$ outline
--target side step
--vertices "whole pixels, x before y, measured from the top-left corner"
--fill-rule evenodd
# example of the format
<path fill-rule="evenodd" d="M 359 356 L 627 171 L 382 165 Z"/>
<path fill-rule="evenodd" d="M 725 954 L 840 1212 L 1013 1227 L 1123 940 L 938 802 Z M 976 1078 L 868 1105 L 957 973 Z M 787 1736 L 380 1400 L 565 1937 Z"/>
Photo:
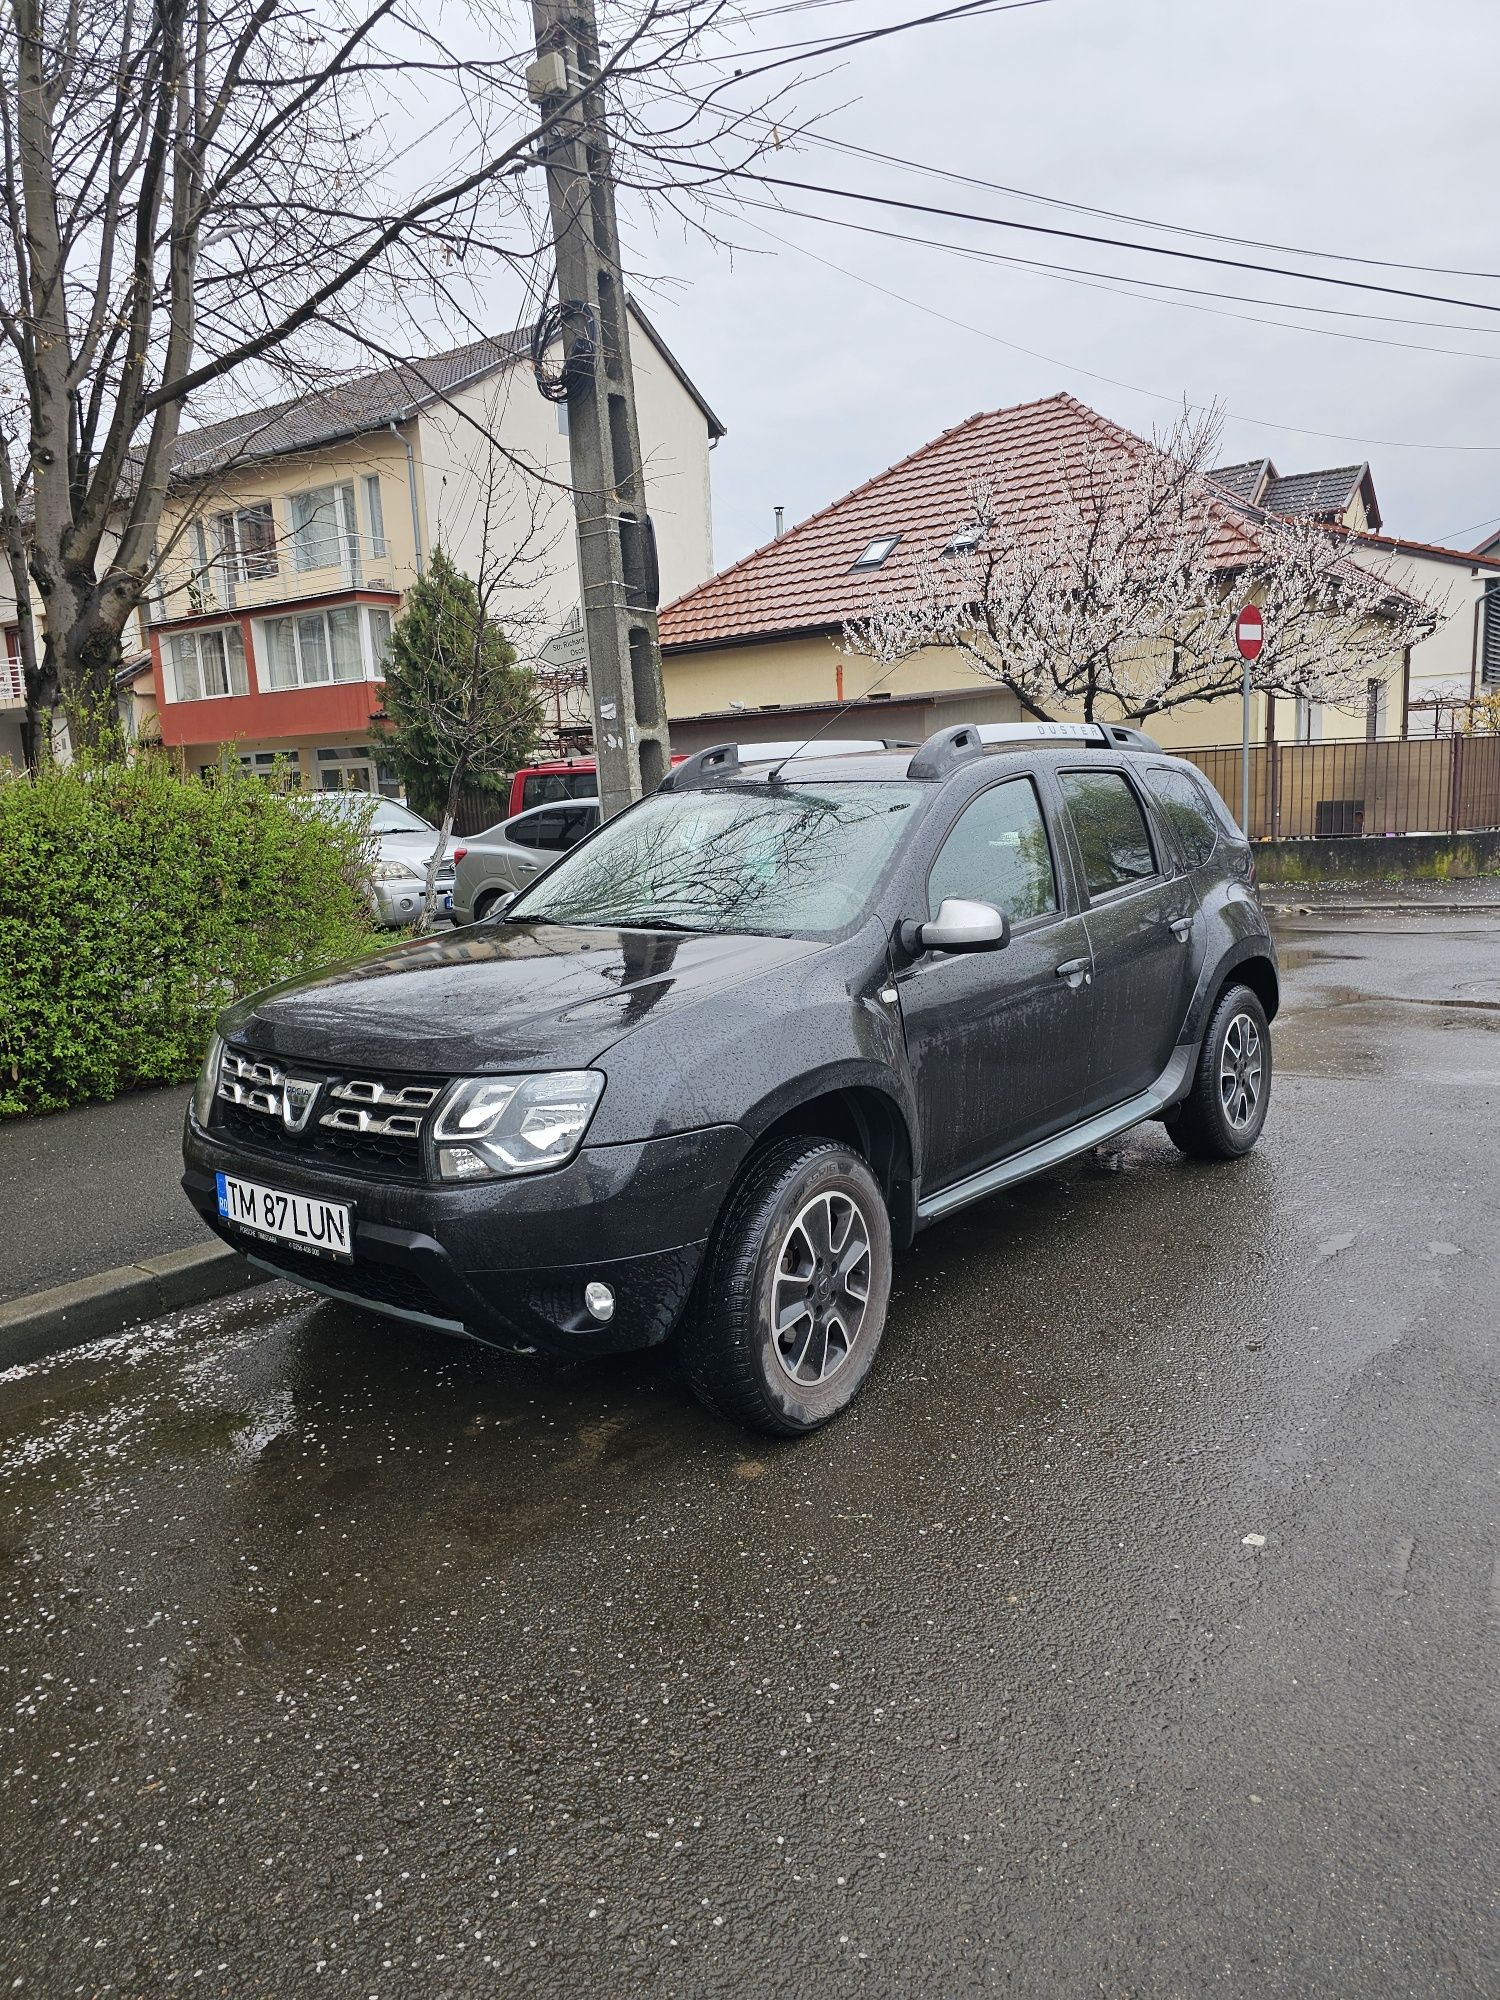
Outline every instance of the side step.
<path fill-rule="evenodd" d="M 918 1225 L 929 1223 L 1018 1181 L 1047 1170 L 1098 1145 L 1159 1114 L 1182 1094 L 1198 1054 L 1197 1045 L 1179 1046 L 1159 1078 L 1147 1091 L 918 1201 Z"/>

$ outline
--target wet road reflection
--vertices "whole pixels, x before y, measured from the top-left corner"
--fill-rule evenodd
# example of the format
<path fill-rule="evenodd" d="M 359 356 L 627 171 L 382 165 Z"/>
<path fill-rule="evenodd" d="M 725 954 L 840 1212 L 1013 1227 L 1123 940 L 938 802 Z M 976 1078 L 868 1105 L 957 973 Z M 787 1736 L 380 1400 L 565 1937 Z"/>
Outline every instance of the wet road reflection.
<path fill-rule="evenodd" d="M 661 1355 L 560 1371 L 505 1360 L 270 1287 L 0 1383 L 0 1582 L 8 1737 L 0 1806 L 7 1913 L 0 1962 L 23 1994 L 575 1993 L 1077 1993 L 1494 1991 L 1495 1637 L 1500 1628 L 1494 1118 L 1500 1095 L 1500 1013 L 1433 1003 L 1483 996 L 1500 963 L 1500 927 L 1395 919 L 1287 928 L 1289 1007 L 1276 1029 L 1277 1101 L 1263 1148 L 1233 1169 L 1183 1162 L 1157 1130 L 949 1221 L 902 1261 L 885 1349 L 862 1403 L 824 1436 L 788 1446 L 729 1432 L 692 1404 Z"/>

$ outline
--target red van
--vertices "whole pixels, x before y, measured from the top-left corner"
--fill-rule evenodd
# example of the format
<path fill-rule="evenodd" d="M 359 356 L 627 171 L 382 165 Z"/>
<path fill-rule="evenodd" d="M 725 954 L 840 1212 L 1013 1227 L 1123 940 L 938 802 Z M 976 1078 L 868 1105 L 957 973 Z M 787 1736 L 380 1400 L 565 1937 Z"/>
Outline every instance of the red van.
<path fill-rule="evenodd" d="M 541 762 L 520 768 L 515 773 L 511 784 L 506 818 L 537 806 L 598 795 L 597 763 L 593 757 L 577 757 Z"/>
<path fill-rule="evenodd" d="M 506 817 L 537 806 L 596 796 L 598 791 L 597 763 L 593 757 L 580 756 L 536 763 L 519 769 L 513 776 Z M 674 765 L 684 761 L 680 753 L 671 758 Z"/>

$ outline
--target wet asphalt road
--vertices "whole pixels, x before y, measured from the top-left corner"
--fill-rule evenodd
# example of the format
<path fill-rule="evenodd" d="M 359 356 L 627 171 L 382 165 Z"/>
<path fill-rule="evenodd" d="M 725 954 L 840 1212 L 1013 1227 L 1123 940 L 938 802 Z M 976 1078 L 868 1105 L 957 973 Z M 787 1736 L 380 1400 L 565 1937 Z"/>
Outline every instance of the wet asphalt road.
<path fill-rule="evenodd" d="M 690 1403 L 660 1356 L 553 1373 L 391 1328 L 276 1286 L 0 1381 L 0 1571 L 6 1747 L 0 1770 L 3 1989 L 26 1995 L 421 1995 L 1492 1994 L 1498 1993 L 1500 1512 L 1496 1115 L 1500 1105 L 1500 920 L 1370 917 L 1286 925 L 1289 1006 L 1276 1030 L 1277 1104 L 1261 1150 L 1235 1168 L 1182 1163 L 1158 1130 L 935 1229 L 903 1262 L 883 1355 L 859 1406 L 822 1437 L 785 1447 L 728 1432 Z"/>

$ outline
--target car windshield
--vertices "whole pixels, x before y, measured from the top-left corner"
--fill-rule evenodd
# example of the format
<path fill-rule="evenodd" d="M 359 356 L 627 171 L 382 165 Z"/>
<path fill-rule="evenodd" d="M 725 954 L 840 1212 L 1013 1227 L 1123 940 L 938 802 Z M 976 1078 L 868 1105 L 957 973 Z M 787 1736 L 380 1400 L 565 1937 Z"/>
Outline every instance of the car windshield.
<path fill-rule="evenodd" d="M 654 795 L 610 823 L 551 869 L 543 880 L 509 907 L 506 921 L 620 925 L 702 932 L 829 936 L 858 920 L 923 796 L 922 788 L 899 782 L 852 782 L 811 787 L 758 785 Z"/>

